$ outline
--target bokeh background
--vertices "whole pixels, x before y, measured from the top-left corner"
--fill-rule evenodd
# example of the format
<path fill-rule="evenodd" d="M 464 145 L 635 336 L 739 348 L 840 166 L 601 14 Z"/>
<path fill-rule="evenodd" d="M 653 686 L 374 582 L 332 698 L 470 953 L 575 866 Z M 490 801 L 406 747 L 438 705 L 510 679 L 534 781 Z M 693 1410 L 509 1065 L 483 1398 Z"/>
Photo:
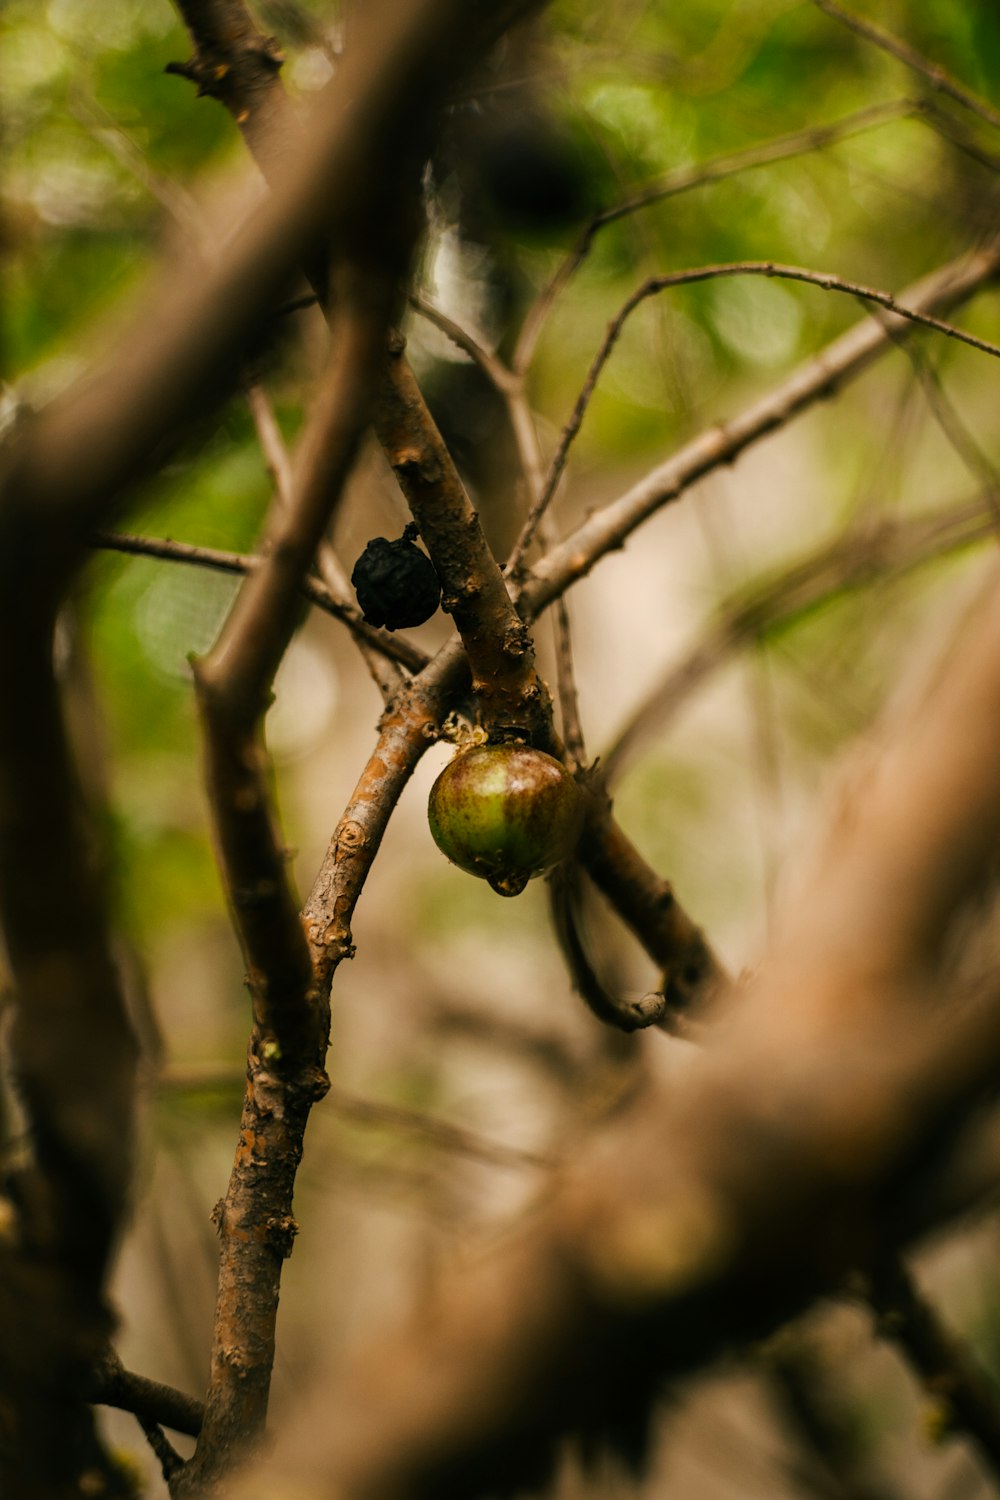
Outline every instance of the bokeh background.
<path fill-rule="evenodd" d="M 590 759 L 606 753 L 641 708 L 648 707 L 616 785 L 616 810 L 627 832 L 675 888 L 734 974 L 753 963 L 839 756 L 944 641 L 995 551 L 998 365 L 982 354 L 924 332 L 662 511 L 569 595 L 582 721 Z M 533 35 L 507 45 L 449 114 L 427 185 L 428 232 L 415 277 L 423 295 L 501 357 L 588 218 L 676 171 L 886 105 L 851 134 L 696 185 L 602 228 L 542 331 L 528 386 L 544 451 L 551 451 L 611 317 L 650 274 L 745 258 L 793 262 L 894 291 L 996 233 L 1000 130 L 804 0 L 560 0 Z M 633 1047 L 602 1031 L 573 994 L 549 922 L 544 882 L 510 902 L 446 864 L 426 831 L 426 793 L 451 751 L 435 746 L 401 800 L 353 923 L 358 955 L 335 978 L 330 1098 L 313 1116 L 295 1204 L 301 1232 L 285 1274 L 274 1399 L 276 1420 L 314 1379 L 334 1380 L 339 1353 L 410 1301 L 435 1258 L 502 1231 L 544 1194 L 547 1170 L 626 1094 L 643 1068 L 683 1069 L 687 1047 L 658 1034 Z M 124 965 L 147 1058 L 135 1203 L 115 1288 L 126 1364 L 194 1392 L 205 1385 L 214 1285 L 213 1205 L 224 1191 L 238 1120 L 249 1006 L 211 847 L 188 657 L 210 646 L 238 584 L 202 569 L 96 551 L 63 632 L 64 676 L 88 776 L 108 799 L 108 847 Z M 168 1 L 8 0 L 3 10 L 3 424 L 47 400 L 86 369 L 96 328 L 176 236 L 202 236 L 219 174 L 253 177 L 232 121 L 164 67 L 190 50 Z M 876 1495 L 955 1500 L 991 1491 L 968 1445 L 940 1436 L 941 1418 L 858 1307 L 821 1308 L 773 1349 L 707 1377 L 667 1406 L 648 1496 Z M 857 302 L 802 285 L 747 278 L 703 283 L 648 301 L 632 317 L 597 387 L 553 515 L 565 531 L 695 435 L 762 395 L 864 314 Z M 381 702 L 344 627 L 310 615 L 282 667 L 268 729 L 284 826 L 303 895 L 372 746 Z M 188 439 L 129 505 L 126 530 L 232 550 L 253 549 L 272 490 L 247 403 L 239 397 Z M 476 364 L 415 313 L 406 326 L 412 360 L 500 555 L 517 535 L 526 495 L 503 406 Z M 1000 1376 L 999 1221 L 987 1211 L 922 1251 L 917 1272 L 990 1372 Z M 865 0 L 863 10 L 986 99 L 1000 99 L 1000 12 L 983 0 Z M 285 85 L 303 100 L 335 73 L 342 23 L 336 4 L 275 0 L 256 14 L 286 45 Z M 398 536 L 408 517 L 375 448 L 364 451 L 332 538 L 348 570 L 372 535 Z M 255 372 L 292 444 L 323 346 L 321 319 L 304 310 Z M 625 994 L 654 988 L 656 972 L 595 897 L 587 905 L 587 942 L 604 980 Z M 824 1472 L 791 1409 L 807 1372 L 840 1474 Z M 999 298 L 988 290 L 957 315 L 964 327 L 1000 342 Z M 613 1471 L 586 1480 L 567 1464 L 565 1495 L 629 1493 Z M 161 1494 L 135 1426 L 110 1417 L 116 1441 Z M 413 635 L 428 650 L 447 636 L 441 615 Z M 546 676 L 555 683 L 550 621 L 537 631 Z M 676 674 L 689 659 L 701 664 L 681 696 Z"/>

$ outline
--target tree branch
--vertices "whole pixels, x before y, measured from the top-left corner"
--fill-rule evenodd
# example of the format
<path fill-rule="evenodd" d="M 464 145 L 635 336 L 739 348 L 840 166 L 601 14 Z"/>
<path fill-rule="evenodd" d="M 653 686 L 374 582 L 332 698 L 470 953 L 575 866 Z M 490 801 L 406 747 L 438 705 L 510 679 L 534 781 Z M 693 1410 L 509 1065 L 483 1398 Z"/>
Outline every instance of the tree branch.
<path fill-rule="evenodd" d="M 666 199 L 759 167 L 813 152 L 866 131 L 919 112 L 919 106 L 903 98 L 858 111 L 828 124 L 781 136 L 677 170 L 593 216 L 560 266 L 531 306 L 523 322 L 512 361 L 513 370 L 523 375 L 531 364 L 539 337 L 552 307 L 586 257 L 598 232 L 610 223 Z"/>
<path fill-rule="evenodd" d="M 116 532 L 99 531 L 93 534 L 89 542 L 95 548 L 190 565 L 236 575 L 247 575 L 260 567 L 262 560 L 261 555 L 236 553 L 170 539 L 151 538 Z M 364 621 L 356 607 L 334 598 L 327 585 L 307 575 L 298 585 L 302 597 L 348 627 L 356 637 L 374 652 L 412 672 L 421 670 L 428 660 L 427 654 L 401 636 L 373 628 Z"/>
<path fill-rule="evenodd" d="M 548 878 L 550 914 L 554 931 L 568 968 L 574 988 L 597 1019 L 627 1034 L 656 1024 L 670 1031 L 673 1017 L 665 1015 L 667 1008 L 663 994 L 651 993 L 634 1000 L 622 998 L 610 992 L 593 969 L 585 950 L 579 929 L 579 874 L 577 865 L 571 863 L 554 870 Z"/>
<path fill-rule="evenodd" d="M 356 641 L 369 672 L 384 701 L 388 702 L 403 680 L 394 652 L 388 654 L 375 642 L 376 634 L 359 616 L 349 581 L 328 538 L 323 537 L 317 551 L 316 566 L 335 611 L 349 624 L 359 622 L 364 631 L 354 631 Z M 247 398 L 265 460 L 274 480 L 276 493 L 283 506 L 292 504 L 293 478 L 289 456 L 269 398 L 261 386 L 255 385 L 248 389 Z M 378 632 L 383 640 L 392 641 L 392 633 Z M 307 590 L 310 582 L 307 578 L 303 583 Z"/>
<path fill-rule="evenodd" d="M 387 299 L 383 319 L 351 312 L 338 321 L 330 365 L 305 433 L 290 507 L 277 512 L 261 566 L 248 576 L 213 651 L 194 668 L 205 737 L 208 788 L 220 858 L 235 926 L 244 955 L 253 1011 L 240 1142 L 226 1197 L 216 1211 L 221 1253 L 209 1391 L 198 1449 L 184 1473 L 180 1494 L 219 1476 L 260 1440 L 267 1411 L 281 1263 L 290 1254 L 296 1228 L 291 1209 L 295 1173 L 309 1109 L 328 1087 L 323 1065 L 330 1021 L 325 990 L 316 984 L 271 804 L 262 728 L 274 674 L 295 627 L 298 590 L 318 546 L 348 470 L 375 385 L 379 347 L 390 312 Z"/>
<path fill-rule="evenodd" d="M 569 451 L 578 433 L 602 371 L 629 317 L 647 299 L 669 289 L 703 281 L 746 275 L 792 280 L 873 302 L 900 318 L 938 332 L 994 357 L 1000 357 L 1000 347 L 957 328 L 953 325 L 901 302 L 888 292 L 845 280 L 834 275 L 777 263 L 749 261 L 722 265 L 713 265 L 651 277 L 629 297 L 609 325 L 604 339 L 592 362 L 572 413 L 562 432 L 545 481 L 526 519 L 513 554 L 519 560 L 530 544 L 539 520 L 549 505 L 564 470 Z"/>
<path fill-rule="evenodd" d="M 350 924 L 354 908 L 398 798 L 424 751 L 437 738 L 446 703 L 464 677 L 468 666 L 458 642 L 446 647 L 420 677 L 407 684 L 390 704 L 381 722 L 378 740 L 331 841 L 302 914 L 318 984 L 328 989 L 338 965 L 354 953 Z"/>
<path fill-rule="evenodd" d="M 209 95 L 219 100 L 234 118 L 258 155 L 270 163 L 282 160 L 300 141 L 298 121 L 282 89 L 273 87 L 284 58 L 276 39 L 259 31 L 242 0 L 174 0 L 195 45 L 194 56 L 184 64 L 170 63 L 166 70 L 195 82 L 199 95 Z"/>
<path fill-rule="evenodd" d="M 144 1423 L 170 1427 L 174 1431 L 196 1437 L 201 1429 L 204 1413 L 202 1403 L 171 1387 L 126 1370 L 109 1346 L 93 1372 L 86 1394 L 90 1401 L 130 1412 Z"/>
<path fill-rule="evenodd" d="M 54 528 L 52 506 L 60 497 L 37 487 L 26 496 L 5 481 L 18 470 L 19 442 L 15 433 L 0 460 L 0 681 L 5 708 L 0 718 L 0 918 L 11 987 L 10 1068 L 30 1132 L 25 1164 L 4 1182 L 7 1231 L 0 1239 L 0 1380 L 5 1412 L 0 1428 L 0 1489 L 30 1500 L 70 1500 L 88 1473 L 114 1497 L 122 1484 L 94 1429 L 92 1415 L 79 1393 L 85 1376 L 108 1339 L 113 1319 L 105 1298 L 106 1279 L 126 1204 L 132 1164 L 136 1047 L 113 954 L 104 865 L 102 812 L 94 787 L 86 793 L 67 730 L 54 661 L 56 624 L 68 581 L 81 556 L 70 528 Z"/>
<path fill-rule="evenodd" d="M 525 395 L 525 377 L 514 374 L 497 356 L 488 353 L 458 324 L 420 297 L 411 296 L 411 304 L 474 359 L 503 400 L 514 437 L 526 492 L 531 505 L 543 488 L 542 458 L 533 417 Z M 574 679 L 569 618 L 564 604 L 560 603 L 554 623 L 556 641 L 558 689 L 564 741 L 569 764 L 573 770 L 580 770 L 586 761 Z M 505 565 L 504 574 L 515 574 L 524 548 L 519 539 Z M 550 545 L 556 540 L 553 534 L 543 532 L 543 542 Z"/>
<path fill-rule="evenodd" d="M 393 350 L 374 420 L 375 431 L 401 486 L 442 583 L 442 605 L 452 616 L 469 659 L 473 692 L 486 730 L 497 738 L 514 732 L 534 742 L 544 737 L 550 717 L 548 698 L 535 672 L 533 641 L 510 598 L 509 591 L 450 455 L 431 418 L 409 366 L 403 358 L 401 341 Z"/>
<path fill-rule="evenodd" d="M 491 729 L 520 731 L 533 740 L 544 716 L 541 688 L 533 667 L 533 648 L 524 624 L 518 618 L 450 456 L 430 416 L 404 354 L 402 339 L 395 342 L 373 425 L 402 488 L 442 581 L 445 608 L 450 610 L 470 656 L 475 691 Z M 208 76 L 212 57 L 227 57 L 231 19 L 234 27 L 233 82 L 227 76 L 224 103 L 235 118 L 266 178 L 276 189 L 280 179 L 281 151 L 263 147 L 260 135 L 253 130 L 253 94 L 240 95 L 238 62 L 247 47 L 252 70 L 263 44 L 241 0 L 180 0 L 179 6 L 199 50 L 206 50 L 206 64 L 197 66 L 198 76 Z M 525 1 L 501 8 L 500 16 L 466 17 L 470 42 L 495 35 L 504 11 L 518 17 L 535 7 Z M 273 66 L 258 81 L 283 119 L 289 107 Z M 317 274 L 314 255 L 302 263 L 325 305 L 327 301 L 325 275 Z"/>
<path fill-rule="evenodd" d="M 9 1409 L 0 1437 L 0 1484 L 29 1500 L 65 1500 L 88 1469 L 103 1477 L 113 1495 L 113 1477 L 78 1391 L 83 1372 L 107 1339 L 113 1319 L 105 1301 L 105 1280 L 127 1197 L 131 1168 L 136 1047 L 112 954 L 105 894 L 96 859 L 96 810 L 84 801 L 65 729 L 53 667 L 54 605 L 45 597 L 50 583 L 27 563 L 47 556 L 47 539 L 32 527 L 18 533 L 7 511 L 0 513 L 0 621 L 0 686 L 7 706 L 0 723 L 0 914 L 13 985 L 13 1019 L 9 1035 L 12 1071 L 31 1131 L 30 1164 L 12 1180 L 11 1231 L 0 1250 L 0 1381 Z"/>
<path fill-rule="evenodd" d="M 610 806 L 597 796 L 581 842 L 579 857 L 588 874 L 661 969 L 661 988 L 667 1008 L 666 1026 L 683 1025 L 683 1016 L 695 1006 L 703 1003 L 727 981 L 725 971 L 702 932 L 675 897 L 672 886 L 649 867 L 611 815 Z"/>
<path fill-rule="evenodd" d="M 530 620 L 595 565 L 603 555 L 622 546 L 631 532 L 658 509 L 683 494 L 691 485 L 723 465 L 733 462 L 743 451 L 858 374 L 893 345 L 886 325 L 867 318 L 801 365 L 777 387 L 736 417 L 700 434 L 616 500 L 599 509 L 530 569 L 518 601 L 521 612 Z M 995 244 L 949 263 L 907 288 L 898 298 L 911 312 L 930 313 L 958 306 L 992 280 L 1000 270 L 1000 245 Z"/>
<path fill-rule="evenodd" d="M 995 1480 L 1000 1479 L 1000 1400 L 986 1373 L 979 1368 L 964 1345 L 947 1330 L 930 1304 L 924 1299 L 903 1261 L 897 1256 L 878 1261 L 869 1279 L 869 1301 L 877 1316 L 877 1332 L 897 1346 L 937 1406 L 943 1432 L 959 1430 L 967 1434 L 981 1454 Z"/>
<path fill-rule="evenodd" d="M 990 104 L 958 82 L 942 68 L 889 32 L 842 6 L 835 0 L 813 0 L 814 4 L 826 14 L 905 64 L 909 69 L 925 79 L 934 90 L 945 94 L 996 128 L 1000 128 L 1000 113 Z"/>

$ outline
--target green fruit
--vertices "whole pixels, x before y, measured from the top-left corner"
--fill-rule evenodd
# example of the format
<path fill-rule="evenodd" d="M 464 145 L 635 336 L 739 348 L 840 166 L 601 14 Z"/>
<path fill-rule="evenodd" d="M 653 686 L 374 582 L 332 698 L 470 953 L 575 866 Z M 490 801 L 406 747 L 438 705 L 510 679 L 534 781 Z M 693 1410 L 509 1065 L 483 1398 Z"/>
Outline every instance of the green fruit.
<path fill-rule="evenodd" d="M 557 760 L 542 752 L 524 745 L 483 745 L 458 753 L 439 775 L 430 793 L 428 812 L 431 833 L 442 852 L 463 871 L 485 878 L 494 890 L 507 897 L 519 894 L 530 880 L 565 859 L 575 847 L 582 816 L 581 796 L 571 775 Z"/>

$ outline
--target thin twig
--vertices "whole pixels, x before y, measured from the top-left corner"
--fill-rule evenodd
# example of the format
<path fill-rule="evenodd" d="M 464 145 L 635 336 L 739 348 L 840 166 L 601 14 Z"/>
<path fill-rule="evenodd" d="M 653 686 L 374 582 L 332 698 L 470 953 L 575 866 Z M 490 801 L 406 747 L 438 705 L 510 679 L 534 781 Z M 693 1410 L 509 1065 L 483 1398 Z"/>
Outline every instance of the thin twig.
<path fill-rule="evenodd" d="M 358 613 L 354 592 L 338 556 L 329 540 L 324 539 L 317 553 L 316 567 L 328 592 L 339 604 L 341 609 L 356 617 L 365 630 L 354 632 L 355 640 L 370 675 L 384 702 L 388 704 L 405 679 L 400 667 L 405 666 L 411 671 L 418 670 L 428 659 L 427 654 L 404 638 L 398 639 L 398 648 L 385 650 L 381 642 L 386 639 L 396 645 L 396 633 L 370 627 Z"/>
<path fill-rule="evenodd" d="M 580 771 L 586 763 L 586 752 L 575 679 L 570 621 L 568 611 L 561 600 L 554 617 L 553 633 L 555 642 L 557 687 L 564 745 L 569 766 Z M 524 377 L 511 376 L 510 382 L 500 392 L 508 414 L 530 509 L 541 490 L 544 474 L 541 447 L 533 414 L 527 400 Z M 539 534 L 544 545 L 553 546 L 557 539 L 547 517 L 542 517 Z M 510 574 L 509 559 L 503 572 Z"/>
<path fill-rule="evenodd" d="M 506 389 L 501 391 L 514 439 L 524 483 L 529 507 L 533 504 L 542 487 L 545 473 L 540 442 L 534 414 L 528 402 L 524 378 L 518 378 Z M 509 573 L 509 565 L 505 565 L 505 573 Z"/>
<path fill-rule="evenodd" d="M 595 971 L 587 955 L 580 933 L 579 909 L 580 899 L 578 868 L 570 862 L 555 870 L 548 878 L 549 909 L 554 932 L 564 957 L 575 989 L 598 1020 L 628 1034 L 657 1024 L 672 1029 L 665 1018 L 666 1002 L 663 994 L 651 993 L 634 1000 L 620 998 L 607 989 Z"/>
<path fill-rule="evenodd" d="M 695 991 L 708 992 L 720 978 L 713 962 L 691 939 L 696 930 L 683 913 L 679 926 L 668 913 L 673 905 L 673 894 L 640 859 L 637 852 L 613 825 L 609 811 L 598 796 L 590 822 L 591 832 L 580 844 L 580 861 L 601 884 L 605 895 L 645 948 L 662 965 L 661 994 L 651 993 L 634 1001 L 620 999 L 605 988 L 588 960 L 579 931 L 579 877 L 576 860 L 553 873 L 549 883 L 549 905 L 554 929 L 577 991 L 597 1018 L 628 1032 L 654 1024 L 669 1030 L 681 1030 L 687 1023 L 682 1011 L 694 997 Z M 566 761 L 579 775 L 587 760 L 574 674 L 570 622 L 564 600 L 559 598 L 555 624 L 557 679 Z M 538 497 L 542 483 L 541 447 L 521 378 L 516 378 L 503 392 L 529 497 Z M 549 545 L 555 539 L 548 516 L 540 517 L 540 536 Z M 649 900 L 649 891 L 656 890 L 655 900 Z M 685 1007 L 677 1006 L 683 994 Z"/>
<path fill-rule="evenodd" d="M 170 539 L 152 538 L 118 532 L 93 532 L 89 540 L 92 547 L 132 555 L 145 556 L 237 575 L 246 575 L 258 569 L 263 561 L 260 555 L 236 553 Z M 325 584 L 307 575 L 299 584 L 299 591 L 309 602 L 346 625 L 360 639 L 372 648 L 412 672 L 421 670 L 428 660 L 427 654 L 403 637 L 376 629 L 366 624 L 355 607 L 342 604 L 332 597 Z"/>
<path fill-rule="evenodd" d="M 574 772 L 581 773 L 588 763 L 588 759 L 580 709 L 574 661 L 571 622 L 565 598 L 561 597 L 556 603 L 553 622 L 557 690 L 563 741 L 567 763 Z M 549 544 L 555 541 L 555 532 L 544 517 L 538 532 L 544 543 Z"/>
<path fill-rule="evenodd" d="M 279 503 L 286 507 L 291 505 L 293 494 L 293 478 L 291 458 L 268 394 L 262 385 L 255 381 L 246 388 L 245 398 L 252 417 L 265 464 L 272 478 Z"/>
<path fill-rule="evenodd" d="M 439 309 L 420 293 L 411 292 L 408 299 L 411 306 L 450 339 L 462 352 L 466 353 L 488 378 L 498 391 L 503 392 L 515 384 L 517 379 L 499 357 L 487 350 L 462 325 Z"/>
<path fill-rule="evenodd" d="M 158 1424 L 141 1417 L 137 1417 L 138 1423 L 159 1463 L 163 1477 L 168 1483 L 184 1469 L 184 1461 L 173 1447 Z"/>
<path fill-rule="evenodd" d="M 1000 113 L 989 103 L 956 80 L 941 67 L 888 31 L 839 4 L 837 0 L 812 0 L 817 8 L 900 61 L 923 78 L 937 91 L 945 94 L 996 128 L 1000 128 Z"/>
<path fill-rule="evenodd" d="M 292 469 L 290 457 L 270 400 L 262 386 L 256 384 L 249 387 L 246 394 L 264 457 L 275 484 L 276 493 L 282 505 L 290 506 L 292 494 Z M 338 605 L 342 618 L 360 620 L 350 585 L 329 538 L 324 537 L 317 550 L 315 564 L 329 596 Z M 388 702 L 401 685 L 403 678 L 397 664 L 363 634 L 356 632 L 355 639 L 370 674 L 384 701 Z"/>
<path fill-rule="evenodd" d="M 903 98 L 867 107 L 828 125 L 815 126 L 675 171 L 641 189 L 621 202 L 596 214 L 591 222 L 594 230 L 669 198 L 756 168 L 821 150 L 828 146 L 899 120 L 919 115 L 921 105 L 911 100 Z"/>
<path fill-rule="evenodd" d="M 608 899 L 661 970 L 660 988 L 671 1014 L 680 1015 L 693 1009 L 727 981 L 726 971 L 703 934 L 679 903 L 670 884 L 648 866 L 637 850 L 611 816 L 611 808 L 598 793 L 594 798 L 577 855 L 592 880 Z"/>
<path fill-rule="evenodd" d="M 384 1101 L 364 1098 L 334 1086 L 328 1096 L 328 1105 L 345 1119 L 367 1126 L 392 1129 L 422 1138 L 436 1148 L 499 1167 L 551 1171 L 557 1164 L 553 1157 L 487 1139 L 478 1133 L 428 1113 Z"/>
<path fill-rule="evenodd" d="M 930 362 L 922 349 L 908 341 L 902 341 L 902 346 L 911 363 L 930 410 L 938 426 L 960 460 L 981 485 L 984 498 L 992 514 L 995 527 L 1000 528 L 1000 474 L 983 449 L 961 419 L 945 390 L 939 372 Z"/>
<path fill-rule="evenodd" d="M 877 1331 L 897 1347 L 935 1402 L 943 1432 L 963 1431 L 973 1442 L 996 1481 L 1000 1481 L 1000 1397 L 988 1376 L 978 1365 L 966 1346 L 946 1329 L 932 1305 L 923 1296 L 900 1256 L 893 1256 L 879 1262 L 869 1279 L 869 1300 L 877 1316 Z"/>
<path fill-rule="evenodd" d="M 608 326 L 604 339 L 592 362 L 572 413 L 562 432 L 544 484 L 526 520 L 507 566 L 514 572 L 532 539 L 538 522 L 551 500 L 563 472 L 570 448 L 578 433 L 601 373 L 629 317 L 644 301 L 669 289 L 704 281 L 745 275 L 792 280 L 874 303 L 901 318 L 959 341 L 981 352 L 1000 358 L 1000 347 L 965 331 L 928 313 L 906 305 L 889 292 L 850 281 L 832 274 L 769 261 L 748 261 L 702 267 L 651 277 L 630 296 Z"/>
<path fill-rule="evenodd" d="M 747 448 L 810 407 L 848 379 L 856 376 L 893 345 L 883 321 L 867 318 L 800 365 L 773 390 L 736 417 L 703 432 L 614 501 L 597 510 L 529 570 L 519 600 L 519 610 L 530 619 L 612 550 L 622 546 L 631 531 L 665 504 L 679 497 L 696 481 L 739 456 Z M 968 299 L 995 277 L 1000 267 L 1000 243 L 993 244 L 949 263 L 907 288 L 899 300 L 913 313 L 953 307 Z"/>
<path fill-rule="evenodd" d="M 586 749 L 582 731 L 573 659 L 571 625 L 565 598 L 561 596 L 555 606 L 556 673 L 562 730 L 568 764 L 573 771 L 580 771 L 586 764 Z"/>
<path fill-rule="evenodd" d="M 698 688 L 748 642 L 766 639 L 773 631 L 787 629 L 795 620 L 849 589 L 867 586 L 874 578 L 899 575 L 929 560 L 986 540 L 993 530 L 993 520 L 981 497 L 952 508 L 900 521 L 885 519 L 827 547 L 783 570 L 778 577 L 748 590 L 741 590 L 721 606 L 716 619 L 683 658 L 670 669 L 632 713 L 599 758 L 602 776 L 609 788 L 616 785 L 646 738 L 655 730 L 662 732 Z"/>
<path fill-rule="evenodd" d="M 512 361 L 512 370 L 523 375 L 530 366 L 542 328 L 553 305 L 587 255 L 594 238 L 604 226 L 652 204 L 750 170 L 816 151 L 852 136 L 919 112 L 919 106 L 902 98 L 864 109 L 829 124 L 791 133 L 675 171 L 619 203 L 595 215 L 582 230 L 575 245 L 530 308 L 524 320 Z"/>

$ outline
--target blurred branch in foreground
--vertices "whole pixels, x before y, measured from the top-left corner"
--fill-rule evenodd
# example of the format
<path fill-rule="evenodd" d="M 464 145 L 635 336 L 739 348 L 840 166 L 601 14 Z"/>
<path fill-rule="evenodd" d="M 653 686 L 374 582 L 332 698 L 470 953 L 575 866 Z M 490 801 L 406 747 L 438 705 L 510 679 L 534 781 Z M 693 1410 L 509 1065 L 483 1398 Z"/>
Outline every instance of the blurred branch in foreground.
<path fill-rule="evenodd" d="M 943 1012 L 937 993 L 953 919 L 987 874 L 1000 828 L 1000 792 L 993 769 L 1000 744 L 1000 615 L 994 576 L 990 595 L 965 624 L 920 703 L 900 711 L 879 745 L 860 752 L 780 924 L 773 953 L 669 1098 L 650 1088 L 574 1165 L 528 1232 L 444 1280 L 410 1326 L 365 1352 L 321 1438 L 310 1414 L 282 1452 L 282 1474 L 317 1496 L 331 1483 L 356 1499 L 512 1493 L 543 1468 L 557 1433 L 627 1430 L 633 1443 L 661 1380 L 711 1358 L 721 1347 L 760 1335 L 919 1226 L 899 1216 L 900 1190 L 1000 1072 L 1000 1031 L 994 993 L 981 1003 Z M 268 1494 L 269 1476 L 247 1476 L 247 1495 Z"/>

